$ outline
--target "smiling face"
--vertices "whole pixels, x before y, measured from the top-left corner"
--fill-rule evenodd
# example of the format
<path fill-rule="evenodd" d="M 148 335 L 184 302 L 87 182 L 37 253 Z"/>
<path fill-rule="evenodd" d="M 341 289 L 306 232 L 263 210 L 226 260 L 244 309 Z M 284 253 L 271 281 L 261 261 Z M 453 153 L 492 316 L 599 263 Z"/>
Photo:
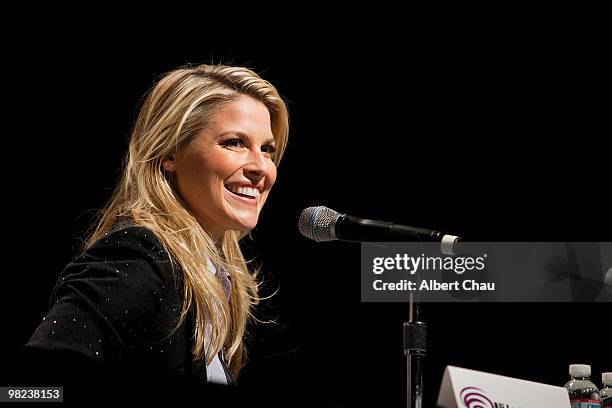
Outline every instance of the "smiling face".
<path fill-rule="evenodd" d="M 241 95 L 234 100 L 223 105 L 211 117 L 208 125 L 188 147 L 169 157 L 163 164 L 166 171 L 170 172 L 176 189 L 203 228 L 217 241 L 227 230 L 248 231 L 256 226 L 260 211 L 276 178 L 276 167 L 272 160 L 275 148 L 268 109 L 263 103 L 247 95 Z"/>

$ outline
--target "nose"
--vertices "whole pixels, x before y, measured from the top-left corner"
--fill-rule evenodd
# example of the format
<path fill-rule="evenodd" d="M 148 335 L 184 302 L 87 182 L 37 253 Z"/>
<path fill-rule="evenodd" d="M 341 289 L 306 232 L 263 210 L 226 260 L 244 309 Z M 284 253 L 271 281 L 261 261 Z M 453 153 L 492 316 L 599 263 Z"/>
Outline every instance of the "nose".
<path fill-rule="evenodd" d="M 253 184 L 257 184 L 261 179 L 265 177 L 268 171 L 267 166 L 268 164 L 265 157 L 263 152 L 253 152 L 253 151 L 249 153 L 249 160 L 246 166 L 244 166 L 244 174 Z"/>

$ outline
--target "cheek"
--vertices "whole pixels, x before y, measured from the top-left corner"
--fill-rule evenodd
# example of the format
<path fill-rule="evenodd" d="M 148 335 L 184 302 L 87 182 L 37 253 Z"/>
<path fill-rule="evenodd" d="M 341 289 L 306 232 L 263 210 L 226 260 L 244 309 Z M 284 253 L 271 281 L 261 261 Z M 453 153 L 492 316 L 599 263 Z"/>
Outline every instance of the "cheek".
<path fill-rule="evenodd" d="M 218 154 L 212 155 L 207 159 L 209 160 L 206 164 L 207 170 L 224 179 L 230 176 L 236 172 L 241 166 L 241 162 L 239 158 L 234 153 L 230 152 L 219 152 Z"/>
<path fill-rule="evenodd" d="M 269 170 L 267 175 L 266 176 L 266 185 L 267 185 L 261 205 L 262 204 L 263 205 L 267 199 L 271 189 L 273 186 L 276 180 L 277 174 L 277 170 L 275 166 Z"/>
<path fill-rule="evenodd" d="M 179 191 L 184 197 L 192 201 L 197 201 L 214 199 L 219 193 L 217 188 L 217 184 L 223 184 L 218 182 L 220 175 L 220 169 L 207 165 L 209 162 L 203 159 L 190 157 L 191 160 L 186 160 L 177 170 L 177 175 L 179 187 Z M 195 202 L 189 204 L 196 204 Z"/>
<path fill-rule="evenodd" d="M 268 184 L 270 188 L 272 187 L 276 180 L 277 174 L 277 168 L 272 163 L 272 166 L 269 171 L 266 177 L 267 177 L 268 181 Z"/>

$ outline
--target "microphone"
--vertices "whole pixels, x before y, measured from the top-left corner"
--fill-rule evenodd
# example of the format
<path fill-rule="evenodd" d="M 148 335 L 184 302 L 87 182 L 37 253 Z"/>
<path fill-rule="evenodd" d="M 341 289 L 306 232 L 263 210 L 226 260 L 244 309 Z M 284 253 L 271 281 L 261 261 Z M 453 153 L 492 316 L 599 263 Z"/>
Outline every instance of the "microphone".
<path fill-rule="evenodd" d="M 442 232 L 397 224 L 391 222 L 371 220 L 342 214 L 323 206 L 309 207 L 303 210 L 299 219 L 299 229 L 302 235 L 318 242 L 337 240 L 356 242 L 441 242 L 441 252 L 445 254 L 453 254 L 455 244 L 460 241 L 459 237 L 442 233 Z"/>

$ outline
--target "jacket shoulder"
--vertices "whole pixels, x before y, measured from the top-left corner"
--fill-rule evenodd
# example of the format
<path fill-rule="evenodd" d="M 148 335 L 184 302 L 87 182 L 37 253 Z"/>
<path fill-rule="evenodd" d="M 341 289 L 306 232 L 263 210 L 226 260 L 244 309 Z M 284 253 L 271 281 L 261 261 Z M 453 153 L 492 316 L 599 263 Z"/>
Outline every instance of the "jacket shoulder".
<path fill-rule="evenodd" d="M 137 225 L 127 225 L 123 224 L 115 227 L 100 238 L 89 247 L 85 249 L 81 255 L 76 258 L 76 262 L 84 260 L 90 261 L 99 258 L 106 258 L 119 259 L 123 257 L 136 256 L 149 260 L 156 263 L 160 262 L 165 264 L 169 259 L 169 255 L 162 243 L 152 231 L 144 227 Z"/>
<path fill-rule="evenodd" d="M 165 339 L 175 325 L 182 306 L 182 293 L 181 274 L 176 272 L 162 244 L 151 231 L 143 227 L 130 225 L 112 230 L 94 243 L 64 268 L 54 288 L 49 310 L 28 343 L 30 347 L 41 349 L 66 350 L 78 353 L 94 361 L 100 361 L 119 354 L 136 350 L 154 350 L 161 339 Z"/>

